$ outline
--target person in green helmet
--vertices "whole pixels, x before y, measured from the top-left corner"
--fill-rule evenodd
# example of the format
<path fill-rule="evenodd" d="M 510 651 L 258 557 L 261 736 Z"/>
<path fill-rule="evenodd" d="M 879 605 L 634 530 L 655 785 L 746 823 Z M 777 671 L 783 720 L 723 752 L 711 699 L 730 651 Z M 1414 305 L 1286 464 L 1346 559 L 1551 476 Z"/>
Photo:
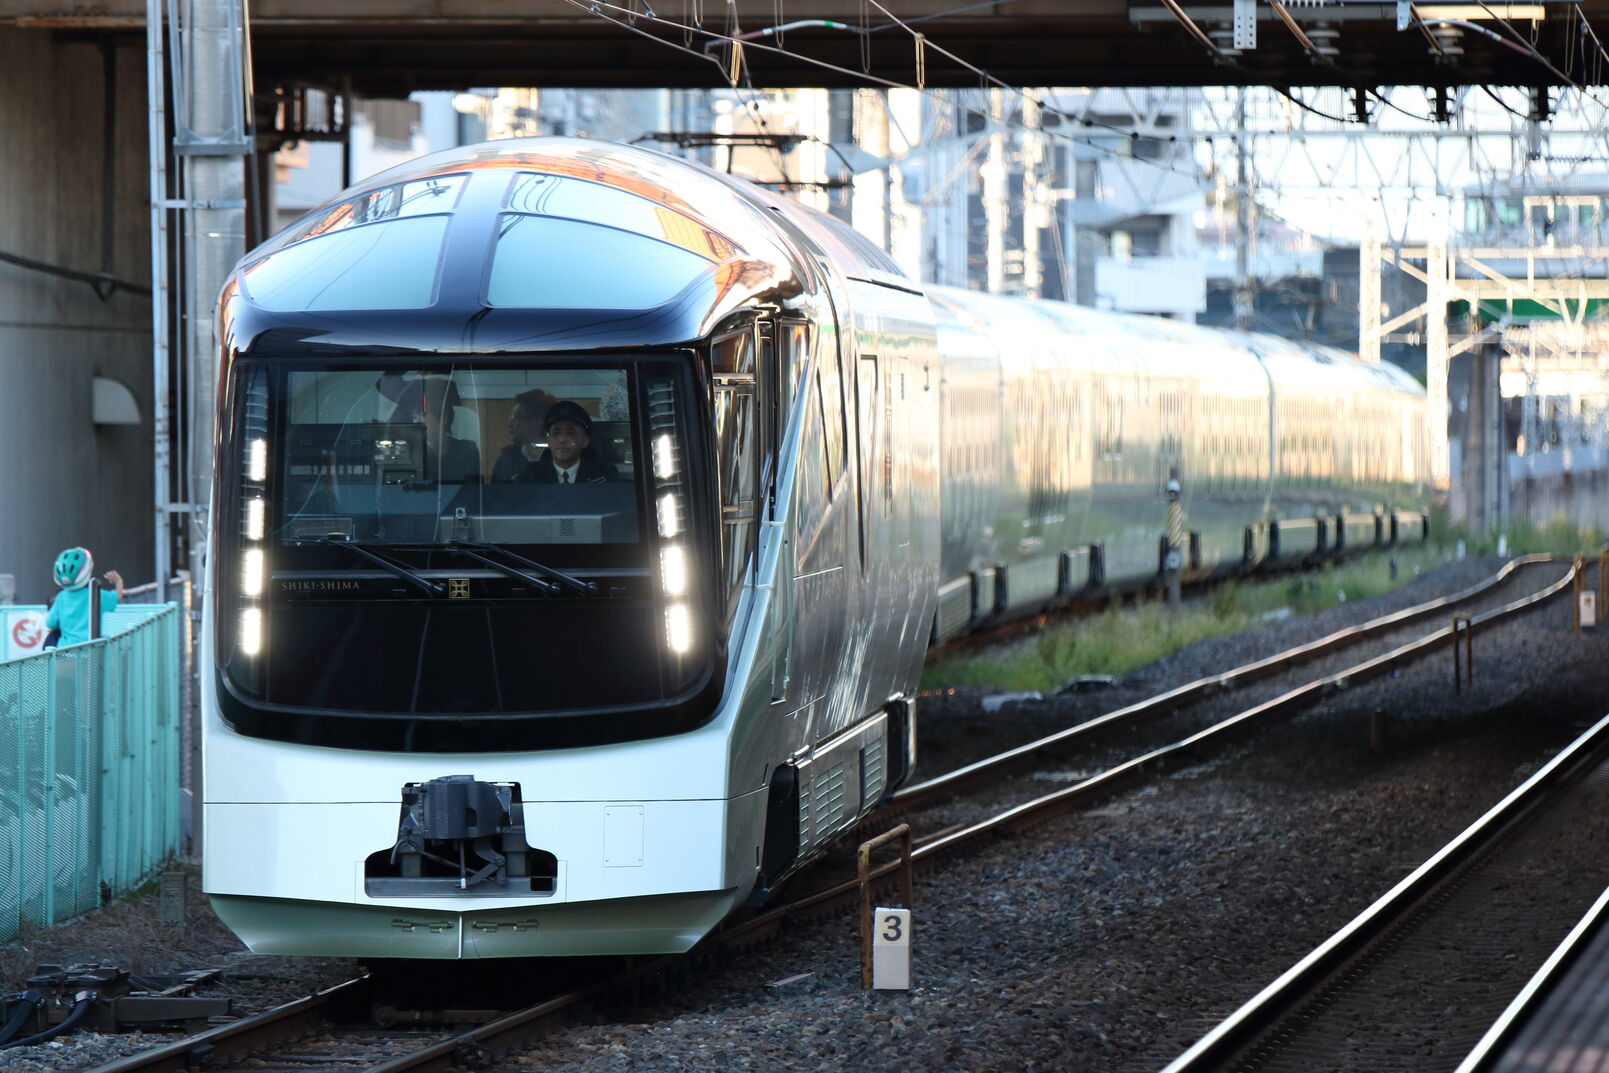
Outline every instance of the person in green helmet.
<path fill-rule="evenodd" d="M 90 614 L 89 582 L 94 573 L 93 559 L 89 551 L 81 546 L 63 550 L 56 558 L 53 569 L 53 579 L 61 589 L 47 612 L 45 623 L 47 634 L 44 649 L 89 641 Z M 124 582 L 117 570 L 109 570 L 102 577 L 113 589 L 102 589 L 100 594 L 102 616 L 115 610 L 124 591 Z"/>

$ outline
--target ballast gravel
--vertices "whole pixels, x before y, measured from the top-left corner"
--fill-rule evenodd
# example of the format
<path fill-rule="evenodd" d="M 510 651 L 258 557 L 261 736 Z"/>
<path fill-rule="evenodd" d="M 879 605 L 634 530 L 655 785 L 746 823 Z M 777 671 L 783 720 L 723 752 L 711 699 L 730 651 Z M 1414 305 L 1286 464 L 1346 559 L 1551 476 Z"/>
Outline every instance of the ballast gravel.
<path fill-rule="evenodd" d="M 1609 708 L 1609 683 L 1601 672 L 1609 633 L 1573 633 L 1565 598 L 1476 637 L 1474 686 L 1454 695 L 1446 653 L 1263 730 L 1221 755 L 1090 811 L 1064 817 L 917 881 L 911 991 L 861 992 L 856 924 L 845 918 L 795 924 L 781 937 L 651 1004 L 599 1010 L 496 1069 L 596 1073 L 608 1070 L 704 1071 L 853 1069 L 1062 1070 L 1098 1073 L 1156 1071 L 1430 855 Z M 1161 690 L 1470 584 L 1496 571 L 1499 559 L 1453 563 L 1385 596 L 1192 647 L 1126 677 L 1113 689 L 982 710 L 982 691 L 960 690 L 922 698 L 923 775 L 1106 711 Z M 125 949 L 151 971 L 228 962 L 261 987 L 251 1005 L 288 999 L 341 977 L 349 964 L 228 956 L 223 938 L 211 949 Z M 130 1037 L 79 1036 L 56 1047 L 0 1052 L 4 1073 L 80 1070 L 128 1052 Z M 77 928 L 31 937 L 31 960 L 69 960 Z M 1372 753 L 1366 724 L 1376 709 L 1388 712 L 1385 748 Z M 118 908 L 155 915 L 154 897 Z M 15 950 L 4 950 L 8 984 L 17 980 Z"/>

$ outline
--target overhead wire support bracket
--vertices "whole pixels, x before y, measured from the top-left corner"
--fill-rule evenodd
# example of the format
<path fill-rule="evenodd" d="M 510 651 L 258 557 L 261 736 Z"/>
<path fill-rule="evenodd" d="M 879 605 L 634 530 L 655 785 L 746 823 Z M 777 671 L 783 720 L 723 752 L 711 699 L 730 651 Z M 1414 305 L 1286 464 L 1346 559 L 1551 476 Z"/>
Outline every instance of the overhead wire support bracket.
<path fill-rule="evenodd" d="M 1326 65 L 1333 65 L 1332 49 L 1328 51 L 1316 44 L 1302 28 L 1280 0 L 1268 0 L 1269 5 L 1279 19 L 1290 32 L 1314 63 Z M 1240 47 L 1237 38 L 1237 48 Z"/>
<path fill-rule="evenodd" d="M 1257 45 L 1257 33 L 1256 0 L 1233 0 L 1232 13 L 1232 36 L 1233 46 L 1237 51 L 1254 50 Z"/>
<path fill-rule="evenodd" d="M 1221 63 L 1230 63 L 1230 58 L 1190 16 L 1176 0 L 1161 0 L 1162 4 L 1168 9 L 1185 29 L 1194 37 Z"/>
<path fill-rule="evenodd" d="M 244 156 L 251 150 L 250 144 L 244 140 L 226 139 L 222 140 L 198 139 L 192 136 L 181 135 L 175 138 L 172 148 L 173 154 L 180 157 L 191 156 Z"/>
<path fill-rule="evenodd" d="M 185 199 L 165 198 L 156 202 L 155 207 L 162 209 L 178 211 L 205 210 L 226 210 L 245 209 L 247 200 L 241 198 L 215 199 Z"/>

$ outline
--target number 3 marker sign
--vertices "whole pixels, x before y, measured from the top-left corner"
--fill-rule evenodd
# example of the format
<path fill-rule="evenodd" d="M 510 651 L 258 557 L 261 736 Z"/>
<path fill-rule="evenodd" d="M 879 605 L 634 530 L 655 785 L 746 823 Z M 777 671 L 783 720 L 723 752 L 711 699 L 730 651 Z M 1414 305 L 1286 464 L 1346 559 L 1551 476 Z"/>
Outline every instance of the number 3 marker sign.
<path fill-rule="evenodd" d="M 908 990 L 910 986 L 910 944 L 911 910 L 898 908 L 877 908 L 873 916 L 873 988 Z"/>

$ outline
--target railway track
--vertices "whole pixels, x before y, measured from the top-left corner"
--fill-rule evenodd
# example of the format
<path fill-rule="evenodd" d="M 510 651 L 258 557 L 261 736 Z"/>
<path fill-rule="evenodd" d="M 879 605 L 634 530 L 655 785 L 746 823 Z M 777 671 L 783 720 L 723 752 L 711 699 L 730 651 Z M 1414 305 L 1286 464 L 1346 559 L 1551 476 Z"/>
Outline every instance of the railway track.
<path fill-rule="evenodd" d="M 1424 634 L 1414 632 L 1427 620 L 1459 610 L 1477 628 L 1501 616 L 1488 614 L 1517 600 L 1509 594 L 1533 573 L 1554 573 L 1540 591 L 1542 600 L 1558 594 L 1572 580 L 1572 565 L 1541 554 L 1513 559 L 1493 576 L 1463 590 L 1368 621 L 1214 675 L 1207 676 L 897 791 L 886 810 L 862 826 L 884 824 L 895 814 L 923 808 L 1000 777 L 1030 769 L 1107 738 L 1120 729 L 1135 731 L 1162 746 L 1243 711 L 1252 720 L 1314 703 L 1326 696 L 1390 673 L 1409 661 L 1451 644 L 1451 628 Z M 1355 653 L 1365 646 L 1383 658 L 1379 663 L 1357 660 Z M 1430 644 L 1417 648 L 1413 641 L 1423 636 Z M 1132 736 L 1119 747 L 1133 751 Z M 1177 731 L 1177 738 L 1167 738 L 1165 731 Z"/>
<path fill-rule="evenodd" d="M 1603 845 L 1609 832 L 1609 717 L 1605 717 L 1446 847 L 1169 1065 L 1165 1073 L 1227 1073 L 1231 1071 L 1348 1071 L 1433 1073 L 1455 1069 L 1609 884 L 1609 856 L 1584 848 Z"/>
<path fill-rule="evenodd" d="M 1340 689 L 1376 678 L 1451 646 L 1454 628 L 1440 626 L 1403 643 L 1401 634 L 1437 614 L 1463 608 L 1477 630 L 1534 608 L 1569 589 L 1576 568 L 1541 555 L 1517 559 L 1481 584 L 1173 690 L 903 791 L 862 825 L 862 830 L 893 822 L 916 809 L 1041 763 L 1111 724 L 1174 713 L 1191 702 L 1281 674 L 1368 642 L 1382 651 L 1256 702 L 1172 742 L 1152 746 L 1066 788 L 1015 803 L 974 821 L 927 832 L 911 854 L 911 867 L 923 873 L 947 858 L 987 846 L 1002 836 L 1101 800 L 1188 763 L 1270 718 L 1306 707 Z M 565 1022 L 576 1009 L 610 998 L 659 988 L 703 963 L 763 942 L 793 917 L 821 915 L 856 906 L 862 894 L 859 880 L 829 880 L 747 920 L 729 924 L 688 954 L 644 960 L 575 988 L 544 996 L 521 1009 L 466 1030 L 375 1029 L 370 1016 L 378 980 L 373 976 L 357 979 L 256 1016 L 95 1068 L 94 1073 L 249 1069 L 256 1073 L 291 1069 L 364 1070 L 368 1073 L 489 1068 L 498 1056 L 519 1050 Z M 872 870 L 872 883 L 879 888 L 894 884 L 901 864 L 891 860 Z M 1538 587 L 1516 595 L 1511 588 L 1544 571 Z"/>

